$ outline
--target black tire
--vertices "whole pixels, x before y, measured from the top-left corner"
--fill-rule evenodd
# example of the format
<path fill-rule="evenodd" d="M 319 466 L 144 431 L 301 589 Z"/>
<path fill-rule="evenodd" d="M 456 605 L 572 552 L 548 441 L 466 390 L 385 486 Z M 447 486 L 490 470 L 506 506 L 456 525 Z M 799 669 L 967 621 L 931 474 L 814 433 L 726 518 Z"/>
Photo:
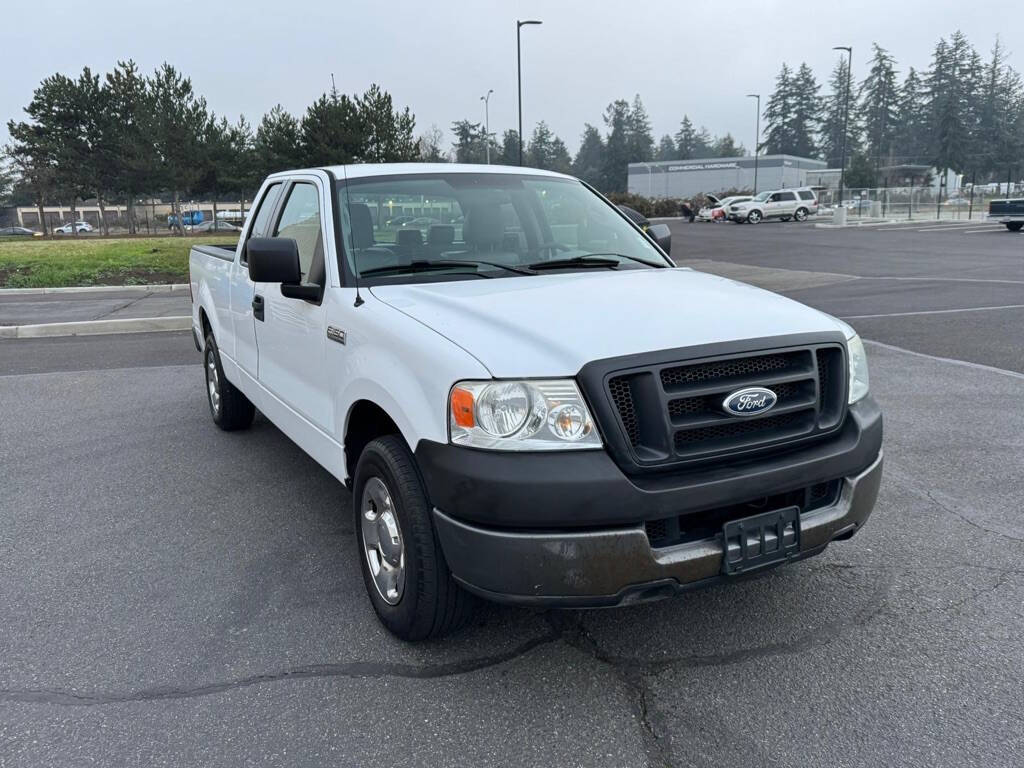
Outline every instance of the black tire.
<path fill-rule="evenodd" d="M 749 212 L 746 218 L 746 221 L 751 224 L 759 224 L 763 219 L 763 214 L 759 211 L 755 209 Z"/>
<path fill-rule="evenodd" d="M 1021 230 L 1024 226 L 1024 222 L 1010 222 L 1005 224 L 1008 231 L 1013 232 L 1017 232 Z"/>
<path fill-rule="evenodd" d="M 231 384 L 224 375 L 218 349 L 212 331 L 205 337 L 204 358 L 204 370 L 208 403 L 214 423 L 224 431 L 233 431 L 248 428 L 253 423 L 255 408 L 245 395 Z"/>
<path fill-rule="evenodd" d="M 357 551 L 366 589 L 377 616 L 386 629 L 402 640 L 415 641 L 442 636 L 459 628 L 471 617 L 476 600 L 453 580 L 434 529 L 431 508 L 412 454 L 400 436 L 389 435 L 370 441 L 360 455 L 354 475 L 353 504 Z M 402 544 L 404 571 L 402 591 L 394 604 L 385 600 L 372 575 L 365 543 L 363 498 L 368 482 L 375 479 L 383 482 L 392 502 L 391 507 L 397 522 Z"/>
<path fill-rule="evenodd" d="M 807 219 L 808 215 L 808 209 L 801 207 L 795 211 L 794 217 L 797 222 L 803 222 Z"/>

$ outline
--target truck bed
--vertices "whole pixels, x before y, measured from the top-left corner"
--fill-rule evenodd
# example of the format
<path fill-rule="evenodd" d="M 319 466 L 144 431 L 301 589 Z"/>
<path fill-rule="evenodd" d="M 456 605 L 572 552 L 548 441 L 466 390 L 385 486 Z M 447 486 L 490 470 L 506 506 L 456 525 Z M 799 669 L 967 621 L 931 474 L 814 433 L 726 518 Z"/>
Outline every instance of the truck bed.
<path fill-rule="evenodd" d="M 235 255 L 237 244 L 205 244 L 192 246 L 192 250 L 216 258 L 228 261 L 233 261 Z"/>

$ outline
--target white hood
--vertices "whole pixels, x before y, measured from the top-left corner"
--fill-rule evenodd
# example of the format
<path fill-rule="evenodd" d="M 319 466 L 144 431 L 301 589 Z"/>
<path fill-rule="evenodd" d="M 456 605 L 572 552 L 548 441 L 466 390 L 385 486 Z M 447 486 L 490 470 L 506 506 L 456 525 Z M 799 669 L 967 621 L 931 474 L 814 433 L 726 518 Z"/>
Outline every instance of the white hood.
<path fill-rule="evenodd" d="M 843 331 L 839 322 L 827 315 L 786 298 L 746 284 L 684 268 L 572 272 L 536 276 L 468 280 L 372 287 L 373 296 L 428 326 L 472 354 L 497 377 L 574 376 L 586 362 L 637 353 L 760 337 L 826 331 Z"/>

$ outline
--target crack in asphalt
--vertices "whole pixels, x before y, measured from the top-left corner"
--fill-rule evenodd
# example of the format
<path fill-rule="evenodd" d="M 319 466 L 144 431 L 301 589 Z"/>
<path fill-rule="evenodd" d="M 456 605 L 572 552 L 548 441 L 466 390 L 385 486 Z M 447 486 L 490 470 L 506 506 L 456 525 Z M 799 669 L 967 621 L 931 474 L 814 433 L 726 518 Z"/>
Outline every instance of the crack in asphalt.
<path fill-rule="evenodd" d="M 154 293 L 148 292 L 126 302 L 125 303 L 110 310 L 102 313 L 92 318 L 92 320 L 100 320 L 122 310 L 132 306 L 136 303 L 152 296 Z"/>
<path fill-rule="evenodd" d="M 12 702 L 69 706 L 91 706 L 202 697 L 266 683 L 315 678 L 336 678 L 375 679 L 390 677 L 417 679 L 437 679 L 469 673 L 502 664 L 529 653 L 539 647 L 561 639 L 561 635 L 552 631 L 533 638 L 503 653 L 461 661 L 429 665 L 354 661 L 347 663 L 302 665 L 277 671 L 191 687 L 157 686 L 133 691 L 106 693 L 80 693 L 64 689 L 0 689 L 0 702 Z"/>

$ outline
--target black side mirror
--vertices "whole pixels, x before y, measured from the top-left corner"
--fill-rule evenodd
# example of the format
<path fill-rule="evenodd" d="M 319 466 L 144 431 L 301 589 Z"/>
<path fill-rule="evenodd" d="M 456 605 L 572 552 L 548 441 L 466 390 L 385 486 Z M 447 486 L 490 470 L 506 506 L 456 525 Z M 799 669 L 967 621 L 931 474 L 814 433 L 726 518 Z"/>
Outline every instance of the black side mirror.
<path fill-rule="evenodd" d="M 671 251 L 671 231 L 668 225 L 663 223 L 652 224 L 647 230 L 647 233 L 658 245 L 665 253 L 670 255 Z"/>
<path fill-rule="evenodd" d="M 301 272 L 297 242 L 290 238 L 274 238 L 252 237 L 246 243 L 246 253 L 250 279 L 254 282 L 263 282 L 289 284 L 299 284 L 301 280 Z"/>

